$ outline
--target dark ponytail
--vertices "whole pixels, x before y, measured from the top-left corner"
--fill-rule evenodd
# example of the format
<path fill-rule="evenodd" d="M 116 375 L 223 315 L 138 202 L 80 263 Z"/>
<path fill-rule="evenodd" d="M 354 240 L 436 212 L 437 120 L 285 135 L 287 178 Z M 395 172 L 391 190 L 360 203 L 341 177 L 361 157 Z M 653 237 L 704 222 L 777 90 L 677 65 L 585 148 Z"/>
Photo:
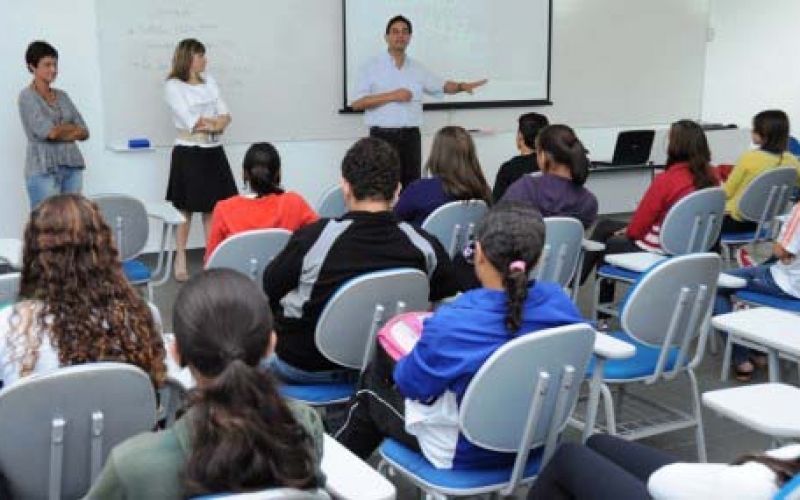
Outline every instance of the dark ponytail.
<path fill-rule="evenodd" d="M 272 144 L 264 142 L 253 144 L 246 153 L 243 162 L 244 178 L 252 190 L 259 197 L 265 196 L 271 194 L 280 194 L 285 191 L 280 187 L 281 177 L 281 162 L 279 154 Z"/>
<path fill-rule="evenodd" d="M 276 487 L 315 488 L 320 485 L 316 467 L 319 461 L 311 435 L 295 418 L 293 413 L 281 398 L 271 375 L 258 369 L 260 359 L 268 351 L 272 327 L 272 319 L 267 299 L 256 285 L 243 275 L 231 270 L 219 269 L 207 271 L 196 276 L 181 289 L 176 300 L 173 322 L 177 345 L 183 363 L 187 364 L 206 380 L 191 396 L 190 425 L 191 453 L 180 476 L 183 494 L 186 498 L 221 492 L 242 492 Z"/>
<path fill-rule="evenodd" d="M 567 167 L 570 171 L 572 183 L 578 186 L 583 186 L 588 178 L 590 165 L 590 161 L 587 155 L 588 152 L 576 135 L 573 129 L 566 125 L 557 124 L 548 126 L 541 130 L 537 138 L 537 150 L 544 152 L 548 160 Z"/>
<path fill-rule="evenodd" d="M 545 226 L 540 212 L 526 204 L 510 202 L 502 202 L 490 210 L 477 229 L 476 236 L 483 253 L 494 268 L 502 274 L 504 288 L 508 298 L 505 323 L 510 333 L 516 334 L 522 326 L 524 305 L 528 297 L 528 274 L 535 266 L 543 250 L 545 235 Z"/>

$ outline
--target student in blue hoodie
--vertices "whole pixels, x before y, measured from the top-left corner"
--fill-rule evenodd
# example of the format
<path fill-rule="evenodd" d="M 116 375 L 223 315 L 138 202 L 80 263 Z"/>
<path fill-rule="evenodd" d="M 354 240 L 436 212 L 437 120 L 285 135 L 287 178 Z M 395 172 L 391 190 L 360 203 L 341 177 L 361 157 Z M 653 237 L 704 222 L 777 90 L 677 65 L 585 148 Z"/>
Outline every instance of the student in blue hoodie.
<path fill-rule="evenodd" d="M 471 379 L 493 352 L 518 335 L 533 334 L 540 330 L 584 321 L 574 304 L 557 284 L 528 280 L 528 272 L 534 267 L 542 252 L 545 236 L 545 226 L 539 211 L 520 203 L 501 203 L 490 211 L 477 229 L 474 256 L 474 266 L 482 287 L 462 294 L 452 302 L 441 307 L 424 322 L 421 337 L 411 352 L 395 362 L 380 348 L 375 359 L 362 378 L 361 388 L 350 402 L 345 423 L 336 435 L 337 439 L 362 458 L 368 458 L 387 435 L 416 451 L 421 451 L 432 464 L 440 468 L 477 468 L 513 462 L 513 455 L 486 450 L 471 443 L 458 431 L 458 407 Z"/>

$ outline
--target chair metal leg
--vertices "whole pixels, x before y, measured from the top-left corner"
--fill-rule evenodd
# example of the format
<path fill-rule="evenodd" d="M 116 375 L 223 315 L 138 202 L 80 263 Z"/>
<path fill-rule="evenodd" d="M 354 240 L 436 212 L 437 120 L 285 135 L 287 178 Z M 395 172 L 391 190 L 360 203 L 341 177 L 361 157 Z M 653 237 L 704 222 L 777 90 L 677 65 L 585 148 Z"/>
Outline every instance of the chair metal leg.
<path fill-rule="evenodd" d="M 716 329 L 712 329 L 709 336 L 709 345 L 708 343 L 709 350 L 712 355 L 716 355 L 718 352 L 718 337 L 719 333 Z"/>
<path fill-rule="evenodd" d="M 615 435 L 617 434 L 614 408 L 614 402 L 613 397 L 609 388 L 606 384 L 602 384 L 600 388 L 603 405 L 605 414 L 606 424 L 608 434 Z"/>
<path fill-rule="evenodd" d="M 721 373 L 720 380 L 724 382 L 728 380 L 731 365 L 732 349 L 732 335 L 729 333 L 726 340 L 726 344 L 723 356 L 722 372 Z"/>
<path fill-rule="evenodd" d="M 703 463 L 707 462 L 707 455 L 702 414 L 702 407 L 700 401 L 699 389 L 696 377 L 693 370 L 690 367 L 686 372 L 690 380 L 693 402 L 693 409 L 696 422 L 696 436 L 698 455 L 698 460 Z"/>

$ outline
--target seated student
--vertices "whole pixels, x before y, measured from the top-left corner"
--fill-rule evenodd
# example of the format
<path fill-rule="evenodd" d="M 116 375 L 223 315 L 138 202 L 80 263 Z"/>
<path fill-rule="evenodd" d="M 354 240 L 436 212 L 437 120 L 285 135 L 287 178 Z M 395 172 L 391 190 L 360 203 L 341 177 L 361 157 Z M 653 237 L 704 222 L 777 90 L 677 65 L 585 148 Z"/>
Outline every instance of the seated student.
<path fill-rule="evenodd" d="M 722 232 L 744 232 L 753 231 L 757 228 L 755 222 L 743 221 L 737 206 L 739 200 L 745 189 L 757 175 L 769 169 L 781 166 L 790 166 L 800 169 L 800 161 L 788 151 L 790 125 L 788 117 L 782 110 L 766 110 L 755 115 L 753 119 L 752 140 L 759 148 L 744 153 L 739 159 L 723 185 L 726 196 L 726 215 L 723 220 Z"/>
<path fill-rule="evenodd" d="M 0 379 L 6 386 L 23 377 L 46 372 L 61 367 L 97 361 L 127 362 L 136 365 L 149 374 L 155 386 L 160 386 L 166 378 L 165 352 L 162 339 L 149 308 L 125 277 L 110 230 L 94 203 L 78 194 L 63 194 L 46 198 L 32 211 L 24 235 L 19 302 L 0 310 Z"/>
<path fill-rule="evenodd" d="M 540 171 L 537 159 L 535 142 L 539 131 L 549 124 L 547 117 L 539 113 L 531 112 L 520 116 L 518 120 L 518 130 L 516 136 L 516 144 L 520 154 L 505 162 L 498 170 L 493 188 L 493 202 L 500 202 L 508 187 L 524 175 Z"/>
<path fill-rule="evenodd" d="M 206 247 L 205 258 L 206 262 L 218 245 L 228 237 L 247 230 L 278 228 L 292 231 L 317 220 L 317 214 L 301 196 L 294 192 L 286 192 L 280 187 L 281 179 L 281 161 L 277 150 L 269 143 L 255 143 L 246 152 L 243 162 L 243 180 L 255 192 L 255 198 L 237 195 L 217 203 L 212 214 L 211 226 Z"/>
<path fill-rule="evenodd" d="M 396 219 L 390 208 L 400 188 L 400 162 L 396 151 L 387 143 L 379 139 L 365 138 L 354 144 L 346 154 L 342 163 L 342 180 L 345 200 L 349 211 L 340 218 L 320 220 L 296 231 L 285 248 L 270 264 L 265 271 L 263 284 L 276 317 L 277 346 L 276 354 L 267 363 L 279 378 L 292 383 L 334 383 L 349 379 L 357 374 L 331 362 L 320 353 L 315 344 L 314 333 L 319 316 L 331 296 L 347 281 L 368 272 L 408 266 L 424 271 L 430 278 L 430 301 L 436 301 L 455 295 L 459 290 L 449 257 L 440 243 L 426 232 Z"/>
<path fill-rule="evenodd" d="M 760 454 L 743 455 L 730 464 L 714 463 L 684 463 L 666 453 L 642 444 L 599 433 L 591 437 L 584 446 L 574 443 L 563 443 L 536 479 L 528 495 L 528 500 L 599 500 L 614 499 L 637 500 L 687 500 L 720 498 L 742 500 L 771 500 L 782 486 L 800 472 L 800 445 L 794 444 Z"/>
<path fill-rule="evenodd" d="M 363 459 L 368 457 L 387 435 L 422 453 L 437 468 L 471 468 L 494 465 L 513 460 L 513 454 L 504 454 L 483 449 L 467 441 L 459 431 L 457 412 L 438 416 L 435 422 L 416 422 L 411 436 L 404 418 L 410 406 L 440 404 L 454 409 L 460 402 L 472 378 L 492 353 L 518 335 L 533 334 L 540 330 L 584 321 L 571 300 L 556 283 L 528 282 L 528 271 L 534 267 L 543 250 L 545 227 L 541 216 L 535 209 L 523 204 L 502 202 L 489 212 L 477 229 L 475 248 L 475 268 L 483 287 L 466 292 L 452 302 L 439 307 L 433 315 L 424 321 L 421 337 L 409 354 L 399 359 L 395 365 L 384 349 L 377 349 L 376 358 L 360 381 L 362 388 L 350 402 L 346 422 L 335 436 L 341 443 Z"/>
<path fill-rule="evenodd" d="M 427 216 L 441 206 L 449 202 L 461 200 L 480 199 L 489 204 L 491 200 L 490 190 L 479 163 L 472 138 L 468 132 L 461 127 L 455 126 L 446 126 L 437 132 L 425 169 L 429 177 L 415 180 L 402 191 L 393 211 L 399 219 L 421 226 Z"/>
<path fill-rule="evenodd" d="M 670 126 L 665 173 L 656 176 L 644 195 L 629 223 L 608 219 L 600 220 L 594 230 L 590 239 L 606 244 L 606 250 L 602 252 L 587 252 L 582 273 L 582 283 L 597 264 L 603 262 L 604 255 L 644 251 L 661 252 L 660 227 L 671 207 L 685 196 L 697 190 L 719 185 L 710 163 L 711 154 L 704 131 L 697 123 L 689 120 L 679 120 Z M 613 300 L 614 284 L 606 282 L 600 290 L 600 303 Z"/>
<path fill-rule="evenodd" d="M 216 269 L 195 276 L 179 291 L 173 314 L 175 341 L 171 346 L 171 353 L 182 366 L 188 366 L 197 384 L 189 409 L 171 428 L 161 432 L 141 434 L 127 440 L 113 449 L 101 473 L 86 498 L 91 499 L 182 499 L 217 493 L 236 493 L 282 487 L 312 489 L 322 486 L 320 467 L 323 433 L 321 421 L 313 410 L 301 404 L 282 400 L 272 377 L 259 368 L 260 358 L 271 351 L 275 341 L 267 298 L 250 279 L 232 270 Z"/>
<path fill-rule="evenodd" d="M 744 288 L 736 289 L 718 288 L 714 311 L 714 315 L 732 312 L 731 295 L 739 291 L 746 290 L 779 297 L 800 300 L 800 261 L 797 257 L 800 246 L 800 204 L 796 204 L 789 219 L 783 225 L 780 233 L 773 245 L 773 256 L 777 260 L 754 267 L 744 267 L 724 272 L 745 279 L 747 283 Z M 738 344 L 733 345 L 733 363 L 737 380 L 745 382 L 750 380 L 756 364 L 766 363 L 760 357 L 755 357 L 757 363 L 753 363 L 750 358 L 754 357 L 749 349 Z"/>
<path fill-rule="evenodd" d="M 536 139 L 536 156 L 542 171 L 542 175 L 525 175 L 510 186 L 503 197 L 503 201 L 516 201 L 529 204 L 541 212 L 544 217 L 557 216 L 567 216 L 579 219 L 586 229 L 595 221 L 598 209 L 597 198 L 583 186 L 589 175 L 589 160 L 584 147 L 571 128 L 565 125 L 550 125 L 541 130 Z"/>

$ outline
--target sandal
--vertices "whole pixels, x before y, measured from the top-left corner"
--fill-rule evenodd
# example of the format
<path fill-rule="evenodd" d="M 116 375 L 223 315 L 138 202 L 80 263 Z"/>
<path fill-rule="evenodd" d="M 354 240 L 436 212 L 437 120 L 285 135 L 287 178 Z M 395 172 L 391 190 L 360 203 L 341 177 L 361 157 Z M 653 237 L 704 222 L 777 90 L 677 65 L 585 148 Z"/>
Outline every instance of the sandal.
<path fill-rule="evenodd" d="M 750 382 L 752 379 L 753 373 L 755 370 L 753 363 L 749 361 L 746 361 L 736 366 L 735 367 L 735 377 L 737 381 L 742 382 Z"/>

